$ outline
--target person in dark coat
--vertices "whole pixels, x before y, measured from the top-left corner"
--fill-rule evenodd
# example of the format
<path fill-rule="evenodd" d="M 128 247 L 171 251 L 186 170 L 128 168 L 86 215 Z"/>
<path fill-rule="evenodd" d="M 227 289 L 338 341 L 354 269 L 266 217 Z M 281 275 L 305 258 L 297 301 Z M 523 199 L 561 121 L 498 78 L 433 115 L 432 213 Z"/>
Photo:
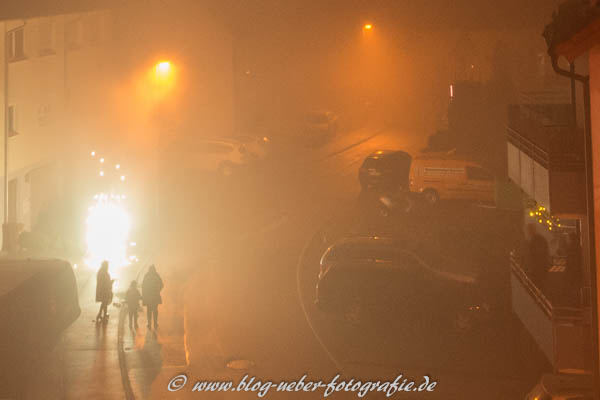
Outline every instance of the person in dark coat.
<path fill-rule="evenodd" d="M 550 259 L 549 254 L 549 249 L 547 240 L 541 235 L 536 232 L 536 228 L 534 224 L 529 224 L 528 227 L 529 234 L 528 251 L 528 257 L 527 264 L 529 268 L 530 276 L 534 284 L 541 289 L 544 284 L 549 267 L 549 263 Z"/>
<path fill-rule="evenodd" d="M 154 265 L 151 265 L 148 270 L 143 279 L 142 286 L 142 297 L 143 303 L 147 308 L 147 325 L 150 329 L 153 321 L 154 321 L 154 328 L 158 327 L 157 319 L 158 317 L 158 305 L 163 303 L 159 292 L 163 289 L 163 282 L 158 274 Z"/>
<path fill-rule="evenodd" d="M 103 261 L 97 275 L 96 298 L 96 302 L 100 302 L 100 308 L 95 321 L 100 321 L 108 317 L 107 309 L 109 304 L 112 302 L 113 296 L 112 286 L 114 282 L 111 278 L 108 269 L 108 261 Z"/>
<path fill-rule="evenodd" d="M 134 325 L 137 330 L 138 326 L 138 312 L 142 296 L 137 288 L 137 281 L 132 281 L 128 290 L 126 293 L 125 300 L 128 308 L 129 326 L 131 327 Z"/>

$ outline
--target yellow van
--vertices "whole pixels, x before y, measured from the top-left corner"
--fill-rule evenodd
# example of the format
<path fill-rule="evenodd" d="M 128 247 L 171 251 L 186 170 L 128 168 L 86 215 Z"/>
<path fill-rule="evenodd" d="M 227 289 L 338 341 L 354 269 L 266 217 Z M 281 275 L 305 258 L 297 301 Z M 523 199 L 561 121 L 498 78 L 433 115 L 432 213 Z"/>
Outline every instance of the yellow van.
<path fill-rule="evenodd" d="M 452 154 L 442 153 L 427 153 L 413 157 L 409 173 L 409 191 L 422 194 L 428 203 L 433 204 L 442 199 L 456 199 L 490 203 L 495 203 L 495 180 L 491 174 L 477 163 Z"/>

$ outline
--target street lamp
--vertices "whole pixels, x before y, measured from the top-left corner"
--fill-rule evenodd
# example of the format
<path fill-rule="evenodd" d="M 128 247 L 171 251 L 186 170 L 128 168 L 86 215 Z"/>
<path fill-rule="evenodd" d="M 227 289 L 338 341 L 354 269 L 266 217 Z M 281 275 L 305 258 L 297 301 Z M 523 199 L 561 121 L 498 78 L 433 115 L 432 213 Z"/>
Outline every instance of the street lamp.
<path fill-rule="evenodd" d="M 372 23 L 368 22 L 362 26 L 362 35 L 365 36 L 369 36 L 373 33 L 374 27 L 374 26 Z"/>
<path fill-rule="evenodd" d="M 173 71 L 173 66 L 171 62 L 166 60 L 162 60 L 157 62 L 154 68 L 154 72 L 155 78 L 157 82 L 167 82 L 172 80 L 174 72 Z"/>

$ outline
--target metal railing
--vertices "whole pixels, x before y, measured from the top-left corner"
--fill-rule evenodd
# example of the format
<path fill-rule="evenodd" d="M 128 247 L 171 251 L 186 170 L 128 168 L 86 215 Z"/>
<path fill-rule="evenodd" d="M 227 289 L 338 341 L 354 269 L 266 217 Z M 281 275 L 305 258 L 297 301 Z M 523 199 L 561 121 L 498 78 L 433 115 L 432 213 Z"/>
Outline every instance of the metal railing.
<path fill-rule="evenodd" d="M 512 252 L 510 256 L 511 271 L 546 315 L 548 317 L 555 323 L 560 323 L 569 322 L 573 323 L 577 322 L 581 323 L 585 323 L 585 309 L 582 307 L 570 307 L 553 305 L 551 301 L 531 279 L 522 267 L 520 262 L 516 255 Z"/>
<path fill-rule="evenodd" d="M 583 167 L 583 153 L 582 140 L 583 136 L 580 131 L 568 125 L 568 121 L 563 123 L 554 123 L 551 117 L 554 112 L 551 107 L 565 108 L 564 105 L 533 105 L 529 106 L 517 105 L 510 106 L 509 111 L 507 130 L 507 139 L 537 162 L 549 169 L 551 165 L 560 169 L 579 169 Z"/>

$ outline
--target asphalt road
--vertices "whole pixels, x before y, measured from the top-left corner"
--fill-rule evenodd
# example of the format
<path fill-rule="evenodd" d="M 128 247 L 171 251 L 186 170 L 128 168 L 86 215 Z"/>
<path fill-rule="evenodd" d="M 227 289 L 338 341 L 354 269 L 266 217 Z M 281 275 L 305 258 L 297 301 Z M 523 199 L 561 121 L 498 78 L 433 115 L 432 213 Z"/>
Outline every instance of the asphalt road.
<path fill-rule="evenodd" d="M 519 344 L 522 333 L 518 324 L 504 308 L 506 301 L 507 251 L 515 234 L 514 219 L 499 211 L 458 204 L 443 204 L 434 211 L 419 212 L 408 220 L 393 218 L 376 222 L 359 207 L 357 170 L 364 157 L 374 150 L 395 148 L 415 152 L 422 144 L 399 131 L 374 129 L 352 138 L 340 138 L 322 148 L 292 151 L 288 148 L 273 156 L 258 171 L 225 181 L 208 181 L 174 194 L 177 202 L 186 197 L 188 206 L 175 207 L 183 213 L 171 220 L 180 235 L 176 246 L 186 286 L 184 300 L 187 365 L 165 370 L 153 380 L 151 394 L 152 398 L 185 398 L 198 396 L 190 391 L 195 381 L 232 381 L 235 387 L 246 373 L 262 382 L 296 381 L 306 374 L 308 380 L 328 382 L 337 374 L 341 374 L 340 380 L 353 378 L 362 381 L 393 381 L 400 373 L 420 383 L 425 374 L 438 382 L 435 390 L 427 393 L 403 393 L 421 398 L 466 399 L 485 397 L 495 399 L 519 398 L 537 378 L 545 364 L 525 361 L 540 357 L 535 350 Z M 325 247 L 337 237 L 358 234 L 394 235 L 399 232 L 414 234 L 439 262 L 434 267 L 476 276 L 485 272 L 496 283 L 487 288 L 500 310 L 485 330 L 468 339 L 458 338 L 450 334 L 428 340 L 427 332 L 401 323 L 389 315 L 358 322 L 320 312 L 313 304 L 318 258 Z M 323 398 L 324 388 L 311 392 L 268 392 L 268 398 Z M 166 389 L 170 379 L 184 372 L 190 385 L 170 394 Z M 215 398 L 256 398 L 256 393 L 230 391 L 209 394 Z M 356 392 L 335 393 L 334 398 L 357 398 Z M 385 397 L 383 393 L 369 393 L 368 398 Z M 196 214 L 188 204 L 195 204 Z"/>

